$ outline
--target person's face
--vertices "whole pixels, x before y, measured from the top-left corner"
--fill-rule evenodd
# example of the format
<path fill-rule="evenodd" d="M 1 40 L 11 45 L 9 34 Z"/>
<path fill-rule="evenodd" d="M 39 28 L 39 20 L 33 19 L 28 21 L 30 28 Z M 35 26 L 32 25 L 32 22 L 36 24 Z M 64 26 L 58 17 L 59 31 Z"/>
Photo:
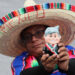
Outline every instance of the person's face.
<path fill-rule="evenodd" d="M 46 43 L 55 44 L 59 43 L 61 38 L 57 33 L 53 33 L 51 34 L 46 35 L 48 36 L 44 36 Z"/>
<path fill-rule="evenodd" d="M 45 26 L 41 26 L 38 25 L 34 26 L 33 26 L 27 29 L 26 28 L 25 35 L 25 40 L 26 38 L 25 42 L 25 46 L 28 52 L 32 55 L 36 56 L 36 57 L 41 55 L 43 51 L 44 43 L 45 45 L 44 36 L 43 38 L 44 34 Z"/>

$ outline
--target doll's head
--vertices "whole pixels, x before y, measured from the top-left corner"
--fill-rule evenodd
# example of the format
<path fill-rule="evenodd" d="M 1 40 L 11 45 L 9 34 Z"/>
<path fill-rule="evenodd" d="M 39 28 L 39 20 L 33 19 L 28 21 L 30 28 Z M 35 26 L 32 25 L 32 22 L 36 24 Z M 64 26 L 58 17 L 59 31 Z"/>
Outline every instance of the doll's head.
<path fill-rule="evenodd" d="M 45 42 L 51 44 L 56 44 L 60 42 L 61 36 L 59 32 L 59 26 L 54 26 L 56 27 L 47 27 L 45 31 L 44 38 L 45 38 Z"/>

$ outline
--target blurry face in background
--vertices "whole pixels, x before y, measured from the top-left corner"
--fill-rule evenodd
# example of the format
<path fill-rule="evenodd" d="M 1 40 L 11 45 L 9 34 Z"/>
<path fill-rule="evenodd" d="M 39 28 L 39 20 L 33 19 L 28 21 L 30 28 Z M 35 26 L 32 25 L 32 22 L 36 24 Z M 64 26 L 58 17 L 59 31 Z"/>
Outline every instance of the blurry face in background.
<path fill-rule="evenodd" d="M 45 29 L 46 27 L 42 25 L 38 26 L 40 25 L 38 25 L 30 27 L 24 31 L 25 37 L 24 35 L 25 39 L 25 46 L 30 55 L 34 55 L 36 57 L 40 56 L 42 54 L 44 45 L 45 45 L 44 34 Z"/>

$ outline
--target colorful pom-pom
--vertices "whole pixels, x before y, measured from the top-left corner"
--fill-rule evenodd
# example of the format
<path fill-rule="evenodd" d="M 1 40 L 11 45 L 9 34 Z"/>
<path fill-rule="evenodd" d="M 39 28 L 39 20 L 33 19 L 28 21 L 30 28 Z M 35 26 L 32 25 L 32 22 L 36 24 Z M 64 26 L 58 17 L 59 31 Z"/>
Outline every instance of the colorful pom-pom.
<path fill-rule="evenodd" d="M 57 3 L 54 3 L 54 8 L 57 8 Z"/>
<path fill-rule="evenodd" d="M 61 8 L 60 3 L 57 3 L 57 7 L 58 9 Z"/>
<path fill-rule="evenodd" d="M 54 3 L 50 3 L 50 8 L 54 8 Z"/>
<path fill-rule="evenodd" d="M 35 10 L 34 6 L 30 6 L 25 8 L 26 10 L 26 12 L 30 12 L 35 11 Z"/>
<path fill-rule="evenodd" d="M 12 18 L 12 16 L 10 12 L 8 15 L 11 20 Z"/>
<path fill-rule="evenodd" d="M 75 6 L 72 5 L 71 7 L 71 11 L 75 12 Z"/>
<path fill-rule="evenodd" d="M 16 10 L 12 12 L 13 16 L 15 17 L 19 15 L 18 11 Z"/>
<path fill-rule="evenodd" d="M 6 20 L 8 20 L 10 19 L 6 16 L 5 15 Z"/>
<path fill-rule="evenodd" d="M 65 3 L 61 3 L 61 9 L 65 9 Z"/>
<path fill-rule="evenodd" d="M 40 5 L 35 5 L 35 10 L 37 11 L 38 10 L 42 10 L 42 6 Z"/>
<path fill-rule="evenodd" d="M 2 17 L 3 22 L 7 22 L 7 19 L 4 17 Z"/>
<path fill-rule="evenodd" d="M 66 9 L 69 10 L 71 9 L 71 5 L 70 4 L 66 4 Z"/>
<path fill-rule="evenodd" d="M 25 8 L 21 8 L 18 10 L 20 14 L 22 14 L 26 13 L 26 12 Z"/>
<path fill-rule="evenodd" d="M 71 11 L 75 12 L 75 6 L 73 5 L 62 3 L 45 3 L 42 5 L 38 4 L 38 5 L 26 7 L 27 8 L 21 8 L 18 10 L 16 10 L 8 14 L 4 17 L 3 16 L 1 20 L 0 18 L 0 26 L 6 22 L 10 19 L 12 19 L 12 18 L 23 14 L 29 12 L 40 10 L 52 8 L 51 9 L 55 8 L 60 9 L 72 10 Z"/>
<path fill-rule="evenodd" d="M 10 19 L 8 15 L 5 16 L 8 21 Z"/>
<path fill-rule="evenodd" d="M 50 8 L 50 4 L 48 3 L 44 3 L 43 5 L 43 9 L 49 9 Z"/>

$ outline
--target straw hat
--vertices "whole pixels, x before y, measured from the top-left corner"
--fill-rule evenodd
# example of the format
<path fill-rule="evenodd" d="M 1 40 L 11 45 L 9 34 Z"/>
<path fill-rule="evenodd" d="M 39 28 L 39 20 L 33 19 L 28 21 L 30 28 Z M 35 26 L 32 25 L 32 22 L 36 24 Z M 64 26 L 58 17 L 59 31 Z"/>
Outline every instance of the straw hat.
<path fill-rule="evenodd" d="M 25 48 L 21 45 L 20 40 L 20 34 L 22 30 L 32 25 L 40 24 L 50 26 L 54 26 L 59 25 L 60 27 L 60 32 L 62 36 L 62 40 L 61 40 L 65 45 L 70 44 L 71 44 L 71 43 L 75 38 L 74 39 L 75 33 L 75 11 L 74 13 L 75 9 L 75 6 L 63 3 L 45 3 L 41 5 L 42 4 L 34 4 L 36 3 L 32 1 L 34 0 L 28 0 L 25 2 L 25 6 L 24 8 L 20 8 L 19 10 L 12 11 L 12 12 L 6 15 L 0 19 L 0 53 L 10 56 L 16 56 L 22 52 L 25 51 Z M 30 2 L 31 1 L 33 2 Z"/>

